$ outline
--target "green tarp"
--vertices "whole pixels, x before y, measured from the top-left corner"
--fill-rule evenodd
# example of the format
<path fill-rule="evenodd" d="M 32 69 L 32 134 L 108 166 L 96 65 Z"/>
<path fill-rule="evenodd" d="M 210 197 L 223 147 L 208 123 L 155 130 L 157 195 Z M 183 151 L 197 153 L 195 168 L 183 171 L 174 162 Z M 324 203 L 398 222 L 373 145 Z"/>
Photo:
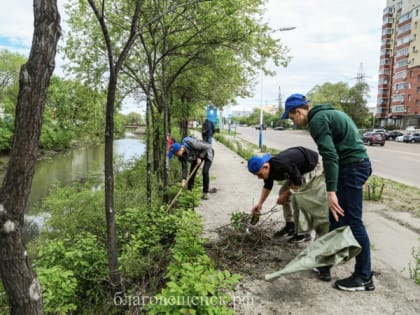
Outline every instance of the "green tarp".
<path fill-rule="evenodd" d="M 305 249 L 282 269 L 279 271 L 265 275 L 265 280 L 273 280 L 283 275 L 300 271 L 311 270 L 316 267 L 319 267 L 338 264 L 346 262 L 360 253 L 361 248 L 352 233 L 350 227 L 346 226 L 334 230 L 324 235 L 308 245 Z"/>

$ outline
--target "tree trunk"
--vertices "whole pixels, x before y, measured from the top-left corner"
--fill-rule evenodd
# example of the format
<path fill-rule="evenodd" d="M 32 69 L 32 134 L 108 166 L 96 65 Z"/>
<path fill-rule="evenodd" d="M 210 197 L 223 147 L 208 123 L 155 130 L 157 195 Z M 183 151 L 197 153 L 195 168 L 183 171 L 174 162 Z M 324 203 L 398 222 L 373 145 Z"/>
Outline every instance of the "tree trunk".
<path fill-rule="evenodd" d="M 105 207 L 107 227 L 108 261 L 111 289 L 111 293 L 115 294 L 122 291 L 122 287 L 121 278 L 118 265 L 118 245 L 115 214 L 114 203 L 114 183 L 113 160 L 114 120 L 114 105 L 117 86 L 117 77 L 111 69 L 108 90 L 106 112 L 105 150 L 104 154 L 105 156 L 104 170 L 105 182 Z"/>
<path fill-rule="evenodd" d="M 147 95 L 146 106 L 146 111 L 145 115 L 146 119 L 146 170 L 147 174 L 146 178 L 147 196 L 147 204 L 149 208 L 151 207 L 152 203 L 152 182 L 151 180 L 152 176 L 152 167 L 150 155 L 151 155 L 150 149 L 151 145 L 151 134 L 150 130 L 151 130 L 150 116 L 152 103 L 150 96 L 150 92 L 148 91 Z"/>
<path fill-rule="evenodd" d="M 29 260 L 22 238 L 22 233 L 25 211 L 34 173 L 35 165 L 39 152 L 39 144 L 45 100 L 51 76 L 55 66 L 56 49 L 60 33 L 60 18 L 57 7 L 56 0 L 34 0 L 34 33 L 31 51 L 28 61 L 20 70 L 20 86 L 16 110 L 15 130 L 9 163 L 0 193 L 0 272 L 4 287 L 8 295 L 11 314 L 29 315 L 34 314 L 43 314 L 42 293 L 39 281 Z"/>

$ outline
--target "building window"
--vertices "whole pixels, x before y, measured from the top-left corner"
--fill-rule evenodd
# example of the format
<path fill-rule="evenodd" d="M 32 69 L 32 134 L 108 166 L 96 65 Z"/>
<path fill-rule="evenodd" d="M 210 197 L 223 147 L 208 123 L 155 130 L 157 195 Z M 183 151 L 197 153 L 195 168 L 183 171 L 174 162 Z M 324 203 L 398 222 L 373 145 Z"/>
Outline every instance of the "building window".
<path fill-rule="evenodd" d="M 391 112 L 394 113 L 401 113 L 405 112 L 405 110 L 404 105 L 399 105 L 395 106 L 391 106 Z"/>
<path fill-rule="evenodd" d="M 406 13 L 405 15 L 401 16 L 398 22 L 400 23 L 398 24 L 400 24 L 410 19 L 411 17 L 411 12 Z"/>
<path fill-rule="evenodd" d="M 396 57 L 404 56 L 408 55 L 409 51 L 409 47 L 404 47 L 406 48 L 399 49 L 396 54 Z"/>
<path fill-rule="evenodd" d="M 396 94 L 392 96 L 392 102 L 403 102 L 404 100 L 404 95 L 402 94 Z"/>
<path fill-rule="evenodd" d="M 400 84 L 395 84 L 395 90 L 400 90 L 405 88 L 405 83 L 398 83 Z"/>
<path fill-rule="evenodd" d="M 407 65 L 408 63 L 408 59 L 404 59 L 402 60 L 397 62 L 395 68 L 396 69 Z"/>
<path fill-rule="evenodd" d="M 417 87 L 416 91 L 419 95 L 420 93 L 420 87 Z"/>
<path fill-rule="evenodd" d="M 402 25 L 404 26 L 400 27 L 397 34 L 401 34 L 406 32 L 410 30 L 410 26 L 412 25 L 408 24 L 405 24 L 407 25 Z"/>
<path fill-rule="evenodd" d="M 405 79 L 406 77 L 407 71 L 401 71 L 396 73 L 395 72 L 394 79 Z"/>

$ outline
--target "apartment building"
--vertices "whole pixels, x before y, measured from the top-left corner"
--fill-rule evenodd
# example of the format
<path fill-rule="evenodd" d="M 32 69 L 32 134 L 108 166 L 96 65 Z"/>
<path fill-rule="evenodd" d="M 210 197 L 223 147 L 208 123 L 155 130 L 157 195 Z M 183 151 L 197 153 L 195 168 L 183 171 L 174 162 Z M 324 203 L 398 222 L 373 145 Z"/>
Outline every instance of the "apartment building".
<path fill-rule="evenodd" d="M 387 0 L 386 8 L 383 11 L 383 21 L 382 30 L 379 75 L 377 104 L 375 116 L 380 125 L 384 127 L 394 125 L 402 129 L 408 126 L 416 126 L 420 129 L 420 0 Z"/>

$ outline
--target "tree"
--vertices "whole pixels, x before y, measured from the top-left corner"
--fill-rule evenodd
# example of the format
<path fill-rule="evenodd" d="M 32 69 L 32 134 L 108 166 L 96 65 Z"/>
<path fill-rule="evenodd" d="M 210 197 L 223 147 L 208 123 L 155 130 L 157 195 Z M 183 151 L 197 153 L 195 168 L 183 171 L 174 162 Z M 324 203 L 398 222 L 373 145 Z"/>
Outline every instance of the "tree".
<path fill-rule="evenodd" d="M 18 92 L 18 86 L 19 72 L 20 66 L 26 62 L 26 58 L 19 54 L 10 52 L 4 49 L 0 51 L 0 107 L 4 106 L 5 112 L 10 113 L 9 109 L 14 111 L 15 107 L 11 108 L 8 105 L 12 103 L 14 105 L 16 101 L 16 97 Z"/>
<path fill-rule="evenodd" d="M 73 7 L 69 6 L 70 14 L 76 21 L 71 22 L 76 26 L 75 33 L 80 32 L 85 33 L 81 36 L 85 38 L 87 32 L 92 36 L 88 50 L 90 54 L 96 57 L 82 59 L 79 65 L 85 66 L 84 70 L 93 65 L 92 71 L 82 71 L 85 77 L 94 74 L 92 82 L 102 82 L 104 74 L 108 78 L 106 86 L 107 92 L 105 122 L 105 161 L 104 165 L 105 185 L 105 208 L 107 227 L 107 238 L 109 273 L 111 293 L 115 294 L 123 289 L 118 264 L 118 248 L 116 230 L 114 199 L 113 145 L 114 135 L 114 115 L 116 108 L 116 100 L 118 96 L 118 80 L 121 69 L 129 53 L 140 33 L 138 26 L 143 1 L 137 0 L 132 2 L 118 1 L 111 3 L 104 1 L 98 2 L 94 0 L 87 0 L 94 17 L 88 14 L 86 5 L 82 2 Z M 75 57 L 79 52 L 75 46 L 80 37 L 70 37 L 70 42 L 66 51 L 71 57 Z M 93 17 L 97 21 L 92 28 Z M 107 62 L 101 64 L 101 60 Z"/>
<path fill-rule="evenodd" d="M 346 83 L 342 82 L 335 83 L 335 84 L 327 82 L 322 85 L 315 86 L 307 95 L 313 105 L 325 103 L 329 103 L 338 109 L 342 110 L 348 114 L 359 128 L 366 126 L 367 120 L 369 120 L 369 112 L 366 106 L 367 102 L 365 98 L 366 93 L 368 90 L 368 85 L 365 83 L 358 83 L 353 87 L 350 88 Z"/>
<path fill-rule="evenodd" d="M 41 285 L 31 264 L 22 239 L 22 231 L 25 211 L 35 168 L 35 163 L 39 153 L 39 140 L 41 131 L 43 110 L 48 87 L 55 65 L 56 48 L 60 34 L 60 17 L 58 12 L 56 0 L 35 0 L 34 5 L 34 34 L 29 58 L 27 63 L 22 66 L 19 77 L 20 85 L 16 109 L 15 132 L 7 171 L 0 192 L 0 272 L 4 287 L 9 297 L 10 309 L 11 314 L 43 314 Z"/>

